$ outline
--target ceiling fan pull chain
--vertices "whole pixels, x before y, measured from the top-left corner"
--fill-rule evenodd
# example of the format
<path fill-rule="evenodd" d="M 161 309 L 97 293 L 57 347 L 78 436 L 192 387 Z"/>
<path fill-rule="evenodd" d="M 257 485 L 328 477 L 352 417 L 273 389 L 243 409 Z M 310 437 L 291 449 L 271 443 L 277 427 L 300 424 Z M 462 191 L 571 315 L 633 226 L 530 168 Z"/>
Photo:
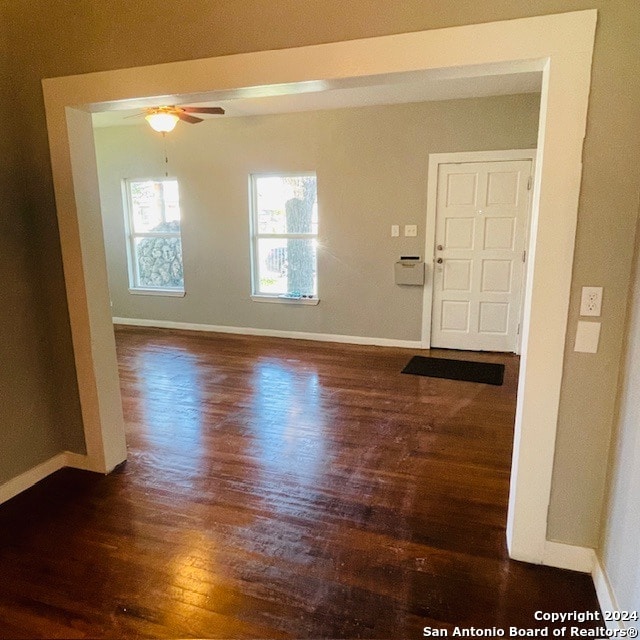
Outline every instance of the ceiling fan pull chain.
<path fill-rule="evenodd" d="M 163 140 L 164 144 L 165 166 L 165 177 L 169 177 L 168 168 L 168 158 L 167 147 L 166 132 L 162 132 Z"/>

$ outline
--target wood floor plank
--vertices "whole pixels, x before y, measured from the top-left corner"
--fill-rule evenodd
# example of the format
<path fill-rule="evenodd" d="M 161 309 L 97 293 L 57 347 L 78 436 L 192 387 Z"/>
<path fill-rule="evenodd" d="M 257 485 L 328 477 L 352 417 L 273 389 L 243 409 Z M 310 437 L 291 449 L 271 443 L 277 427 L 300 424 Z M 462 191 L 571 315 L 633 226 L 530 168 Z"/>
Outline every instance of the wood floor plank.
<path fill-rule="evenodd" d="M 129 453 L 128 462 L 106 477 L 70 469 L 59 472 L 0 507 L 0 638 L 419 638 L 425 625 L 450 630 L 457 626 L 538 627 L 534 611 L 590 611 L 598 608 L 591 579 L 586 575 L 510 561 L 506 551 L 505 532 L 519 358 L 511 355 L 467 353 L 464 358 L 506 364 L 503 387 L 400 374 L 412 354 L 409 350 L 147 329 L 118 328 L 116 334 Z"/>

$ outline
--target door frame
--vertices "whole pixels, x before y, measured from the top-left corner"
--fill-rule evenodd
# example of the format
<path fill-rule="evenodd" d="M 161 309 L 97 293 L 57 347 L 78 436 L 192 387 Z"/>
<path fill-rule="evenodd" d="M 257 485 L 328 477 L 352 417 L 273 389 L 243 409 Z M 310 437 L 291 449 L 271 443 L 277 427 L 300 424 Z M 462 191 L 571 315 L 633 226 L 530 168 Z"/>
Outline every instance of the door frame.
<path fill-rule="evenodd" d="M 536 148 L 535 149 L 504 150 L 438 153 L 429 154 L 427 185 L 427 200 L 425 230 L 425 246 L 424 259 L 429 268 L 428 278 L 430 286 L 425 286 L 423 290 L 422 323 L 421 342 L 422 348 L 427 349 L 431 348 L 431 327 L 433 311 L 433 293 L 435 254 L 435 241 L 437 214 L 437 194 L 439 166 L 443 164 L 457 164 L 479 162 L 491 162 L 529 160 L 532 164 L 532 184 L 536 173 Z M 531 216 L 533 188 L 528 191 L 528 200 L 525 245 L 527 253 L 527 261 L 531 249 L 529 245 L 532 236 L 531 231 Z M 519 322 L 521 329 L 523 324 L 524 296 L 527 281 L 526 276 L 526 262 L 523 272 L 519 305 Z M 515 353 L 520 354 L 522 342 L 522 330 L 519 331 Z"/>
<path fill-rule="evenodd" d="M 110 309 L 91 113 L 120 108 L 228 97 L 324 90 L 366 82 L 391 82 L 401 74 L 427 73 L 434 79 L 542 71 L 542 88 L 533 195 L 531 235 L 524 306 L 521 359 L 506 535 L 510 557 L 518 560 L 563 566 L 561 559 L 550 551 L 547 529 L 567 329 L 592 60 L 598 10 L 588 10 L 437 29 L 287 49 L 256 52 L 90 73 L 42 80 L 61 252 L 87 454 L 72 464 L 100 472 L 108 472 L 127 457 L 112 319 Z"/>

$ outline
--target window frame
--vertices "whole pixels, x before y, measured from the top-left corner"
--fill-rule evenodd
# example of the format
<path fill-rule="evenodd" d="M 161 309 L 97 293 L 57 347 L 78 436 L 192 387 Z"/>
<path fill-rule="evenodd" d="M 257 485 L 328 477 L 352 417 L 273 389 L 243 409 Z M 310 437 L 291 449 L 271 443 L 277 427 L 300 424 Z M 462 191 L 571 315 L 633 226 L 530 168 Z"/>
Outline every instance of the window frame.
<path fill-rule="evenodd" d="M 126 241 L 127 268 L 129 283 L 129 294 L 177 297 L 184 297 L 185 293 L 184 274 L 184 261 L 183 265 L 183 287 L 154 287 L 141 285 L 137 258 L 136 239 L 148 237 L 165 238 L 179 238 L 182 248 L 182 236 L 181 229 L 177 232 L 136 232 L 133 217 L 133 205 L 131 187 L 132 183 L 147 182 L 176 182 L 178 189 L 178 198 L 180 203 L 180 184 L 177 178 L 165 176 L 160 177 L 147 176 L 135 178 L 126 178 L 122 180 Z M 182 224 L 182 210 L 180 206 L 180 221 Z M 166 207 L 163 193 L 163 209 Z"/>
<path fill-rule="evenodd" d="M 250 232 L 251 237 L 250 248 L 251 274 L 251 300 L 258 302 L 271 302 L 288 304 L 317 305 L 319 301 L 318 257 L 320 217 L 318 210 L 318 228 L 316 233 L 259 233 L 257 181 L 261 178 L 278 177 L 282 178 L 291 177 L 314 177 L 316 181 L 316 199 L 317 197 L 318 178 L 316 171 L 273 171 L 271 172 L 258 172 L 249 174 L 249 198 Z M 315 262 L 316 284 L 316 292 L 313 297 L 297 298 L 288 297 L 284 294 L 260 292 L 259 287 L 260 278 L 259 249 L 259 242 L 261 238 L 282 239 L 310 239 L 316 241 L 316 257 Z"/>

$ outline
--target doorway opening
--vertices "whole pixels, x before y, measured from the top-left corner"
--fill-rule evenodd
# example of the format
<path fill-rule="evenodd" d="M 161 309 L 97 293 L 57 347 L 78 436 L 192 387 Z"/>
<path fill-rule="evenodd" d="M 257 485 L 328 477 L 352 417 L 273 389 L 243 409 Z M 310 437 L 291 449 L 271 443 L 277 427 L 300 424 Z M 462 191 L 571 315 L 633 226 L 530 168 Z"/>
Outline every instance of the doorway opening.
<path fill-rule="evenodd" d="M 586 11 L 421 32 L 271 52 L 261 52 L 43 81 L 60 235 L 79 388 L 88 454 L 84 467 L 107 472 L 126 457 L 104 254 L 90 112 L 114 108 L 129 99 L 129 106 L 148 106 L 176 95 L 215 98 L 216 91 L 256 96 L 270 87 L 273 93 L 331 89 L 341 82 L 354 87 L 365 82 L 391 82 L 403 73 L 428 72 L 439 78 L 474 77 L 504 73 L 542 72 L 542 99 L 533 194 L 531 252 L 528 262 L 522 333 L 522 351 L 507 533 L 510 556 L 535 563 L 548 560 L 547 515 L 551 488 L 581 171 L 581 154 L 586 121 L 596 11 Z"/>

